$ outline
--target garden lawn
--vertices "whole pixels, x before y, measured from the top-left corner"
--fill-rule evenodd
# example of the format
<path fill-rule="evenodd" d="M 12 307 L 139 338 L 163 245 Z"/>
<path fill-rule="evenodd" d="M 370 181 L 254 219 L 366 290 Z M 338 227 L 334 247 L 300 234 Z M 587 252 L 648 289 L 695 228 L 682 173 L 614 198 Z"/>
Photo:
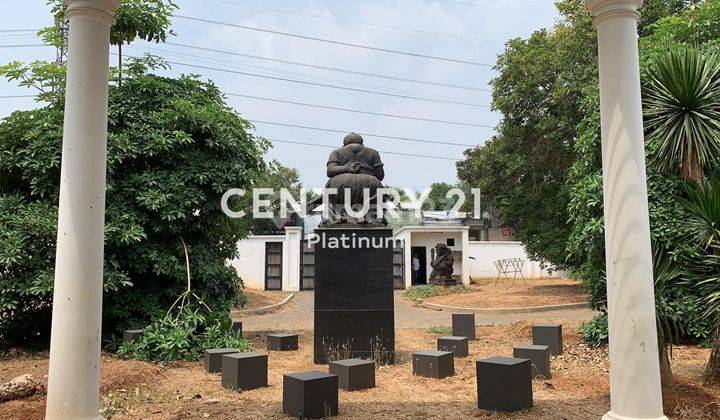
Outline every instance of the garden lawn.
<path fill-rule="evenodd" d="M 531 324 L 527 322 L 506 326 L 483 326 L 477 328 L 478 340 L 470 343 L 470 357 L 455 360 L 455 376 L 441 380 L 413 377 L 409 352 L 434 348 L 438 335 L 423 329 L 398 330 L 396 338 L 400 356 L 397 365 L 378 368 L 376 374 L 377 388 L 354 392 L 339 391 L 340 419 L 361 418 L 398 419 L 421 418 L 445 418 L 552 419 L 560 418 L 597 419 L 609 409 L 608 361 L 606 349 L 591 349 L 582 343 L 576 331 L 578 322 L 564 323 L 565 354 L 552 360 L 553 379 L 533 381 L 535 406 L 531 411 L 507 415 L 480 411 L 476 408 L 476 382 L 474 360 L 495 355 L 510 356 L 513 345 L 530 342 Z M 312 335 L 300 334 L 300 350 L 295 352 L 271 352 L 269 358 L 269 387 L 240 393 L 221 388 L 219 375 L 205 373 L 201 362 L 185 362 L 159 365 L 143 362 L 117 360 L 106 354 L 102 360 L 102 396 L 103 416 L 114 419 L 240 418 L 287 419 L 282 413 L 282 375 L 286 373 L 328 368 L 312 364 Z M 720 388 L 702 388 L 701 373 L 710 350 L 689 346 L 676 346 L 673 350 L 673 366 L 676 382 L 675 390 L 666 392 L 665 411 L 673 418 L 719 418 L 718 403 Z M 5 380 L 23 373 L 31 373 L 42 380 L 47 370 L 46 354 L 10 354 L 0 359 L 0 376 Z M 45 397 L 41 395 L 27 399 L 0 404 L 0 419 L 41 419 L 44 412 Z M 258 351 L 265 353 L 264 336 L 257 334 L 248 337 Z"/>

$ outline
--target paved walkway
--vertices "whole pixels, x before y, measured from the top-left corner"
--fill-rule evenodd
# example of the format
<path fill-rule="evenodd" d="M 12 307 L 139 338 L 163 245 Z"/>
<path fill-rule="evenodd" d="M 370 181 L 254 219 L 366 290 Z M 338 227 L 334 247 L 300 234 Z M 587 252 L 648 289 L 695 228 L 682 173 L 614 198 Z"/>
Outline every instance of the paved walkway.
<path fill-rule="evenodd" d="M 297 293 L 289 303 L 279 310 L 268 314 L 246 316 L 239 319 L 243 322 L 243 331 L 309 331 L 313 329 L 314 296 L 313 291 L 303 291 Z M 451 322 L 451 311 L 438 311 L 413 306 L 402 297 L 402 291 L 395 291 L 395 325 L 397 329 L 428 328 L 435 326 L 449 326 Z M 525 320 L 537 320 L 590 319 L 595 313 L 588 309 L 580 309 L 538 313 L 485 315 L 476 313 L 476 325 L 498 325 L 509 324 Z"/>

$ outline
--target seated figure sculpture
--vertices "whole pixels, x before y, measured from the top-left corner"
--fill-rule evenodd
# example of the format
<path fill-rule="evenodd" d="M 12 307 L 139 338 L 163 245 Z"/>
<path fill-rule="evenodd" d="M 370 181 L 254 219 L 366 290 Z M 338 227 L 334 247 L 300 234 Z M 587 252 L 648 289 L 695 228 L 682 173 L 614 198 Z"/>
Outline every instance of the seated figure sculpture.
<path fill-rule="evenodd" d="M 378 217 L 377 210 L 377 188 L 383 188 L 382 181 L 385 175 L 382 162 L 379 154 L 376 150 L 363 145 L 363 138 L 355 133 L 350 133 L 344 138 L 343 147 L 332 151 L 327 162 L 327 175 L 329 179 L 325 188 L 337 189 L 337 193 L 328 197 L 327 208 L 327 215 L 322 222 L 323 226 L 352 225 L 362 227 L 383 227 L 388 224 L 384 217 Z M 347 204 L 351 205 L 351 210 L 358 213 L 366 204 L 369 210 L 362 216 L 348 214 Z"/>
<path fill-rule="evenodd" d="M 434 285 L 447 286 L 456 285 L 456 280 L 452 277 L 454 260 L 452 252 L 444 243 L 438 243 L 435 247 L 435 257 L 430 264 L 433 269 L 430 276 L 429 282 Z"/>

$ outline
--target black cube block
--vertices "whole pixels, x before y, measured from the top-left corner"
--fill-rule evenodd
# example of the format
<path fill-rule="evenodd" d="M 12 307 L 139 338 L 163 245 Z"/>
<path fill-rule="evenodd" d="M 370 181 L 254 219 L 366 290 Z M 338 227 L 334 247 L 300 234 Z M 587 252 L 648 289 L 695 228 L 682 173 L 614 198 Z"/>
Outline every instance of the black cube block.
<path fill-rule="evenodd" d="M 443 336 L 437 339 L 437 350 L 444 351 L 450 351 L 454 353 L 454 357 L 467 357 L 469 353 L 468 346 L 468 337 L 452 336 Z"/>
<path fill-rule="evenodd" d="M 216 373 L 221 372 L 222 368 L 222 356 L 228 354 L 238 353 L 239 351 L 233 348 L 219 348 L 215 349 L 206 349 L 204 352 L 204 367 L 206 372 L 212 373 Z"/>
<path fill-rule="evenodd" d="M 223 355 L 221 359 L 222 371 L 221 384 L 224 387 L 236 390 L 248 390 L 268 386 L 268 356 L 265 354 L 261 354 L 253 352 L 236 353 Z"/>
<path fill-rule="evenodd" d="M 241 338 L 242 336 L 242 322 L 240 321 L 232 321 L 231 330 L 235 335 L 237 337 Z"/>
<path fill-rule="evenodd" d="M 425 350 L 427 351 L 416 352 L 412 354 L 413 366 L 413 375 L 440 379 L 454 375 L 454 353 L 449 351 Z"/>
<path fill-rule="evenodd" d="M 323 418 L 327 416 L 338 414 L 338 375 L 316 371 L 310 371 L 283 375 L 283 412 L 291 416 L 301 418 Z"/>
<path fill-rule="evenodd" d="M 533 406 L 531 370 L 531 360 L 524 359 L 501 357 L 493 357 L 476 361 L 478 408 L 486 410 L 510 412 L 529 409 Z"/>
<path fill-rule="evenodd" d="M 558 324 L 545 324 L 541 325 L 533 325 L 532 329 L 533 345 L 545 345 L 549 346 L 550 354 L 553 355 L 558 355 L 562 354 L 563 345 L 562 342 L 562 325 Z"/>
<path fill-rule="evenodd" d="M 133 342 L 142 338 L 144 331 L 143 329 L 130 329 L 132 330 L 127 330 L 123 331 L 123 341 Z"/>
<path fill-rule="evenodd" d="M 475 332 L 475 314 L 473 313 L 465 314 L 467 313 L 461 313 L 457 314 L 452 314 L 452 332 L 453 336 L 461 336 L 466 337 L 470 340 L 475 340 L 476 337 Z"/>
<path fill-rule="evenodd" d="M 531 361 L 532 375 L 533 378 L 541 378 L 548 379 L 551 377 L 550 366 L 550 358 L 549 347 L 545 345 L 518 345 L 513 348 L 513 356 L 516 358 L 527 359 Z"/>
<path fill-rule="evenodd" d="M 329 372 L 338 376 L 339 387 L 348 391 L 367 389 L 375 387 L 375 362 L 371 360 L 353 359 L 347 359 L 329 362 Z"/>
<path fill-rule="evenodd" d="M 298 334 L 281 333 L 276 334 L 269 334 L 267 337 L 267 350 L 271 351 L 287 351 L 298 350 Z"/>

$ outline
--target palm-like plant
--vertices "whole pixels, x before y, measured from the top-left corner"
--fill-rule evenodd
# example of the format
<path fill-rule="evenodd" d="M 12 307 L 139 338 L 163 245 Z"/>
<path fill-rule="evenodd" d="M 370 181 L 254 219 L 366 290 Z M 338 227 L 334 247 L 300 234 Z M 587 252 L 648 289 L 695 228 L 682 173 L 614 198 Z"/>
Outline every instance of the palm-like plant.
<path fill-rule="evenodd" d="M 654 151 L 650 162 L 662 171 L 679 171 L 685 180 L 701 183 L 704 178 L 704 167 L 720 162 L 720 60 L 717 55 L 703 53 L 692 47 L 687 47 L 676 51 L 672 51 L 658 56 L 645 72 L 644 99 L 644 115 L 648 141 L 654 143 Z"/>
<path fill-rule="evenodd" d="M 695 243 L 699 245 L 699 252 L 693 259 L 693 274 L 702 295 L 705 308 L 704 315 L 712 321 L 716 326 L 713 348 L 704 375 L 704 382 L 709 385 L 720 383 L 720 180 L 713 180 L 703 187 L 687 188 L 687 198 L 682 200 L 683 205 L 689 212 L 691 216 L 688 221 Z"/>

